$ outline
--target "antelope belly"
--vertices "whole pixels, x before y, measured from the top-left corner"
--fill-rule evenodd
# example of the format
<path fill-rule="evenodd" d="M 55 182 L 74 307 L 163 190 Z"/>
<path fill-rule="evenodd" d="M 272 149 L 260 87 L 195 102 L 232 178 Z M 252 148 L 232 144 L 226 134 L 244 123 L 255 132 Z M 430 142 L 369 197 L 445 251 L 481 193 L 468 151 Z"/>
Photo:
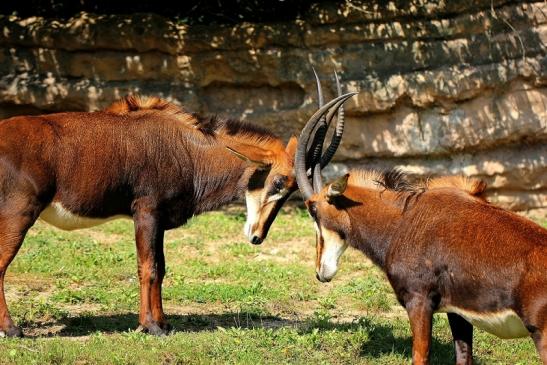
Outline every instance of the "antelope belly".
<path fill-rule="evenodd" d="M 58 202 L 53 202 L 44 209 L 40 215 L 39 218 L 48 223 L 58 228 L 65 230 L 72 230 L 91 227 L 99 225 L 114 219 L 123 218 L 128 216 L 118 215 L 106 218 L 92 218 L 76 215 L 71 212 L 62 206 L 62 204 Z"/>
<path fill-rule="evenodd" d="M 487 312 L 483 313 L 471 311 L 455 307 L 447 307 L 440 311 L 442 312 L 453 313 L 460 315 L 473 325 L 485 331 L 504 339 L 516 338 L 529 336 L 529 332 L 520 318 L 514 311 L 509 309 L 496 312 Z"/>

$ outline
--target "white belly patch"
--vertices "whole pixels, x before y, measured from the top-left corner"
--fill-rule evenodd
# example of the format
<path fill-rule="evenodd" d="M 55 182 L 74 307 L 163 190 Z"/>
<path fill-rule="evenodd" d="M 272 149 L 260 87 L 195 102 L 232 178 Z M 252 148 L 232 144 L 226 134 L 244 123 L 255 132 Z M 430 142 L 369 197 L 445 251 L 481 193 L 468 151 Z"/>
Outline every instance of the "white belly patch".
<path fill-rule="evenodd" d="M 93 227 L 118 218 L 129 218 L 128 216 L 118 215 L 106 218 L 91 218 L 79 216 L 72 213 L 62 206 L 62 204 L 58 202 L 54 202 L 47 206 L 42 212 L 39 218 L 56 227 L 65 230 L 72 230 Z"/>
<path fill-rule="evenodd" d="M 496 312 L 481 313 L 450 306 L 439 310 L 439 312 L 454 313 L 460 315 L 473 325 L 485 331 L 504 339 L 516 338 L 529 336 L 529 332 L 520 318 L 514 311 L 509 309 Z"/>

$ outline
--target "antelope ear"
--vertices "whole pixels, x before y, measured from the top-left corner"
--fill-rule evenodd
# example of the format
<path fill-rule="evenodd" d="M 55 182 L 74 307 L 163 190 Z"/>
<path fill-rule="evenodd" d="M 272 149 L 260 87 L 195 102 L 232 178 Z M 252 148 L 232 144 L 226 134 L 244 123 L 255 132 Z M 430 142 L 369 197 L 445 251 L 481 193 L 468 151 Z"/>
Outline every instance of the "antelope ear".
<path fill-rule="evenodd" d="M 348 182 L 349 174 L 345 174 L 345 175 L 339 178 L 328 186 L 326 195 L 329 202 L 330 203 L 333 198 L 340 196 L 344 193 L 347 187 Z"/>
<path fill-rule="evenodd" d="M 262 167 L 267 166 L 272 164 L 272 153 L 269 151 L 256 146 L 245 144 L 239 144 L 236 146 L 226 146 L 226 148 L 236 156 L 245 161 L 258 165 Z"/>
<path fill-rule="evenodd" d="M 293 135 L 289 140 L 285 149 L 286 153 L 292 158 L 294 158 L 297 146 L 298 141 L 296 136 Z"/>

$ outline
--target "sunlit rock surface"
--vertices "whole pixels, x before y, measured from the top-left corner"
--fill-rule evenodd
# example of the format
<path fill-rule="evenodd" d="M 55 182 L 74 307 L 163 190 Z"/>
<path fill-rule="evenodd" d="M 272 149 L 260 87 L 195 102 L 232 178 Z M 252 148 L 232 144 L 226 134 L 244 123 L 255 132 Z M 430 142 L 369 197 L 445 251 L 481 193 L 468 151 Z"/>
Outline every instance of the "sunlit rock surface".
<path fill-rule="evenodd" d="M 245 119 L 267 126 L 285 138 L 297 133 L 316 107 L 316 94 L 311 66 L 315 67 L 322 79 L 327 97 L 332 97 L 334 92 L 332 70 L 338 70 L 346 90 L 361 92 L 346 105 L 347 129 L 343 144 L 327 174 L 331 176 L 350 167 L 369 167 L 381 169 L 398 165 L 418 178 L 457 173 L 480 177 L 489 183 L 488 194 L 491 200 L 515 210 L 547 207 L 547 4 L 543 2 L 480 1 L 431 2 L 409 1 L 408 6 L 397 7 L 369 2 L 365 5 L 324 5 L 314 8 L 304 19 L 280 24 L 242 24 L 235 26 L 187 26 L 156 15 L 112 16 L 80 15 L 65 22 L 36 18 L 21 19 L 14 16 L 0 16 L 0 118 L 21 114 L 33 114 L 72 110 L 97 110 L 129 92 L 161 96 L 197 112 L 221 114 Z"/>

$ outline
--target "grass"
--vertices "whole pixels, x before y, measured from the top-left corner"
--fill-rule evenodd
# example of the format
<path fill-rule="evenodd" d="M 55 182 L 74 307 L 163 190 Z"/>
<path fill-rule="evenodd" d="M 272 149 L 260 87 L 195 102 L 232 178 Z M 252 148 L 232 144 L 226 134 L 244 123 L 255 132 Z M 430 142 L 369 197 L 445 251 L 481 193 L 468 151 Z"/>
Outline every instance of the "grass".
<path fill-rule="evenodd" d="M 213 212 L 192 219 L 189 224 L 166 235 L 166 256 L 168 271 L 164 285 L 164 307 L 175 332 L 168 337 L 158 338 L 136 333 L 138 306 L 138 284 L 136 278 L 136 258 L 132 222 L 121 220 L 87 230 L 64 232 L 39 222 L 31 229 L 20 252 L 9 269 L 6 281 L 7 298 L 13 318 L 24 327 L 25 339 L 0 339 L 0 364 L 37 364 L 252 363 L 402 364 L 410 362 L 411 336 L 405 312 L 398 305 L 383 274 L 358 252 L 349 250 L 343 257 L 340 271 L 332 283 L 322 284 L 314 279 L 314 237 L 312 224 L 305 211 L 294 207 L 284 209 L 274 225 L 266 242 L 258 247 L 246 243 L 241 232 L 245 218 L 242 208 L 234 207 L 223 212 Z M 474 347 L 477 364 L 540 364 L 531 339 L 502 340 L 476 329 Z M 452 364 L 454 357 L 448 324 L 445 315 L 436 315 L 435 319 L 432 364 Z"/>

